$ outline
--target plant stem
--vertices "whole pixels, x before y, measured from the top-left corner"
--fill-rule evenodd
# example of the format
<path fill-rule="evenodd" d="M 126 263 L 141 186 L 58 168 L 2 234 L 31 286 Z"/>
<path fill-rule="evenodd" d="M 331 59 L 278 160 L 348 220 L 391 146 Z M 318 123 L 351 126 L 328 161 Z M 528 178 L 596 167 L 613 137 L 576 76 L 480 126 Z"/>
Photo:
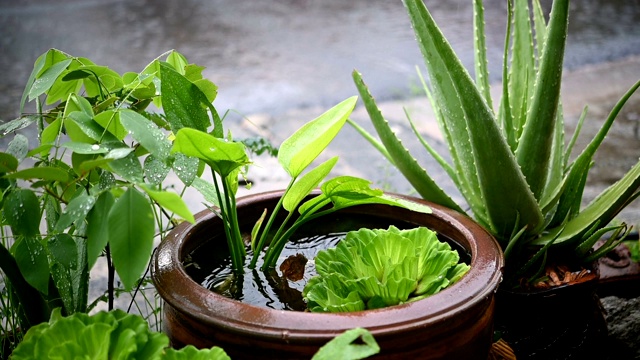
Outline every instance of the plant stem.
<path fill-rule="evenodd" d="M 281 196 L 272 212 L 266 225 L 262 232 L 261 231 L 260 237 L 255 249 L 252 260 L 249 266 L 250 269 L 254 269 L 255 267 L 260 253 L 264 247 L 269 232 L 282 205 L 284 197 L 292 186 L 296 179 L 297 178 L 293 178 L 289 183 L 282 197 Z"/>
<path fill-rule="evenodd" d="M 108 295 L 108 309 L 109 311 L 113 310 L 114 306 L 114 287 L 115 269 L 112 262 L 109 243 L 105 246 L 106 254 L 108 274 L 108 281 L 107 283 L 108 287 L 107 291 Z"/>

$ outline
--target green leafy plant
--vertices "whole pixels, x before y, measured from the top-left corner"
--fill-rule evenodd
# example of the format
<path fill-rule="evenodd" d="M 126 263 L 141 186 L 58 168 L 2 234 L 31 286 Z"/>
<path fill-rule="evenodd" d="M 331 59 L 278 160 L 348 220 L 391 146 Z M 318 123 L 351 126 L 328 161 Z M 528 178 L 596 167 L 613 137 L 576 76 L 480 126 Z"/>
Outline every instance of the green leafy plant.
<path fill-rule="evenodd" d="M 216 85 L 202 77 L 202 67 L 190 63 L 179 53 L 170 51 L 155 59 L 140 72 L 119 74 L 86 58 L 76 57 L 52 48 L 37 59 L 24 91 L 20 106 L 21 117 L 0 125 L 1 135 L 16 134 L 5 150 L 0 153 L 0 183 L 3 218 L 0 248 L 0 267 L 6 276 L 9 303 L 18 315 L 18 327 L 25 332 L 31 326 L 48 320 L 52 308 L 61 307 L 63 315 L 88 311 L 102 299 L 107 299 L 111 310 L 117 293 L 116 274 L 125 291 L 138 290 L 145 282 L 139 281 L 146 271 L 156 237 L 161 237 L 182 219 L 193 222 L 194 217 L 180 196 L 198 175 L 199 159 L 171 153 L 171 133 L 187 126 L 206 131 L 213 124 L 216 132 L 221 132 L 221 120 L 211 104 L 217 93 Z M 108 294 L 88 303 L 89 272 L 101 255 L 105 255 L 108 269 Z M 170 172 L 174 173 L 185 185 L 177 193 L 163 183 Z M 17 131 L 35 125 L 37 138 L 31 140 Z M 24 113 L 26 102 L 35 102 L 35 113 Z M 149 110 L 152 103 L 162 112 L 154 113 Z"/>
<path fill-rule="evenodd" d="M 147 323 L 141 316 L 127 313 L 121 310 L 115 310 L 108 312 L 103 311 L 92 315 L 77 313 L 67 317 L 62 317 L 60 309 L 53 310 L 51 320 L 33 327 L 27 332 L 24 339 L 11 355 L 10 359 L 15 360 L 26 359 L 76 359 L 82 358 L 101 359 L 176 359 L 195 359 L 226 360 L 230 359 L 223 350 L 217 347 L 199 350 L 190 345 L 179 350 L 169 348 L 169 340 L 166 334 L 150 331 Z"/>
<path fill-rule="evenodd" d="M 392 226 L 386 230 L 361 229 L 347 233 L 346 237 L 335 248 L 320 251 L 314 260 L 318 275 L 310 279 L 304 289 L 303 294 L 311 311 L 318 312 L 346 312 L 380 308 L 423 299 L 436 293 L 460 279 L 470 269 L 469 265 L 460 262 L 459 254 L 448 243 L 438 240 L 436 233 L 424 227 L 404 231 Z"/>
<path fill-rule="evenodd" d="M 260 254 L 269 242 L 262 269 L 273 268 L 288 239 L 303 224 L 314 219 L 351 206 L 375 203 L 406 207 L 410 207 L 417 211 L 430 211 L 426 207 L 422 208 L 404 201 L 384 194 L 381 190 L 371 189 L 369 181 L 349 176 L 340 176 L 327 181 L 321 187 L 322 194 L 304 202 L 328 175 L 339 159 L 334 157 L 322 163 L 311 170 L 304 172 L 330 143 L 344 125 L 356 102 L 356 96 L 343 101 L 299 129 L 280 145 L 277 155 L 280 165 L 292 177 L 283 195 L 263 227 L 266 211 L 251 231 L 251 245 L 254 255 L 249 265 L 253 269 L 256 265 Z M 246 245 L 241 234 L 236 210 L 235 195 L 238 188 L 238 175 L 240 170 L 250 162 L 243 143 L 230 141 L 192 128 L 184 128 L 177 132 L 171 152 L 184 154 L 203 160 L 212 170 L 213 182 L 210 199 L 217 207 L 212 208 L 222 219 L 234 270 L 238 272 L 245 267 Z M 282 207 L 287 211 L 287 215 L 274 233 L 270 232 Z"/>
<path fill-rule="evenodd" d="M 640 184 L 640 163 L 588 205 L 581 210 L 582 196 L 594 153 L 602 142 L 621 108 L 640 85 L 640 80 L 619 100 L 590 144 L 571 162 L 571 154 L 584 114 L 572 139 L 566 145 L 560 90 L 569 11 L 569 0 L 555 0 L 547 24 L 538 0 L 534 0 L 532 10 L 526 0 L 510 1 L 504 50 L 502 98 L 495 112 L 489 89 L 482 0 L 474 0 L 475 82 L 471 77 L 440 30 L 423 2 L 419 0 L 404 0 L 429 74 L 430 84 L 425 89 L 450 152 L 451 162 L 446 161 L 418 133 L 412 123 L 414 131 L 427 150 L 440 164 L 459 189 L 476 220 L 491 232 L 503 247 L 506 259 L 506 281 L 511 282 L 525 276 L 533 279 L 543 270 L 546 259 L 554 254 L 566 261 L 577 259 L 586 262 L 596 259 L 612 249 L 627 229 L 625 225 L 608 226 L 617 213 L 638 196 Z M 352 122 L 404 175 L 424 199 L 463 211 L 436 183 L 404 147 L 383 118 L 359 73 L 354 72 L 353 76 L 378 135 L 379 141 Z M 615 232 L 610 241 L 593 252 L 594 243 L 607 232 Z"/>

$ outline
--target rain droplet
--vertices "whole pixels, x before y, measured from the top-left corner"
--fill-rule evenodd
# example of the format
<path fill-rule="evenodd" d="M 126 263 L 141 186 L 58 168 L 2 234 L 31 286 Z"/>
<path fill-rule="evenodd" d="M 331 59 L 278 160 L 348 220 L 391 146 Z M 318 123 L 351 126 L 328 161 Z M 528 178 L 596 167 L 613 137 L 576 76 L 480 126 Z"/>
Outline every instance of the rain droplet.
<path fill-rule="evenodd" d="M 100 145 L 96 144 L 92 145 L 91 149 L 94 150 L 98 150 L 100 149 Z"/>

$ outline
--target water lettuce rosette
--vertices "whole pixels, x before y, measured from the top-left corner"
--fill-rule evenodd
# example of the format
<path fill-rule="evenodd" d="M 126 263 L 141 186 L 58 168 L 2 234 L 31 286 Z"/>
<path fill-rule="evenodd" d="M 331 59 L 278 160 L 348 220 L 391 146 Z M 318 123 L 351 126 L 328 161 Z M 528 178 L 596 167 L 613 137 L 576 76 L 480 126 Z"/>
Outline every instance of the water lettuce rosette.
<path fill-rule="evenodd" d="M 303 295 L 311 312 L 346 312 L 380 308 L 422 299 L 436 293 L 460 279 L 470 269 L 469 265 L 460 262 L 459 254 L 449 244 L 438 239 L 435 232 L 424 227 L 405 230 L 392 226 L 387 229 L 362 229 L 347 233 L 346 237 L 334 248 L 320 251 L 314 260 L 318 275 L 310 279 L 304 289 Z"/>

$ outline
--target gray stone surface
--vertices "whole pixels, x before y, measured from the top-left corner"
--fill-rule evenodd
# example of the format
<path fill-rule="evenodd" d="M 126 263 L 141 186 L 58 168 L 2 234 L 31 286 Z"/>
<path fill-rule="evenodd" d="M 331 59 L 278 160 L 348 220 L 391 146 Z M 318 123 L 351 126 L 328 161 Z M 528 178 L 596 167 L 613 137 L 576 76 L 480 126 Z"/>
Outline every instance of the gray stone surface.
<path fill-rule="evenodd" d="M 628 348 L 636 359 L 640 359 L 640 298 L 634 298 L 628 299 L 611 296 L 600 299 L 606 312 L 606 318 L 608 325 L 609 335 L 613 342 L 618 344 L 621 348 Z"/>

